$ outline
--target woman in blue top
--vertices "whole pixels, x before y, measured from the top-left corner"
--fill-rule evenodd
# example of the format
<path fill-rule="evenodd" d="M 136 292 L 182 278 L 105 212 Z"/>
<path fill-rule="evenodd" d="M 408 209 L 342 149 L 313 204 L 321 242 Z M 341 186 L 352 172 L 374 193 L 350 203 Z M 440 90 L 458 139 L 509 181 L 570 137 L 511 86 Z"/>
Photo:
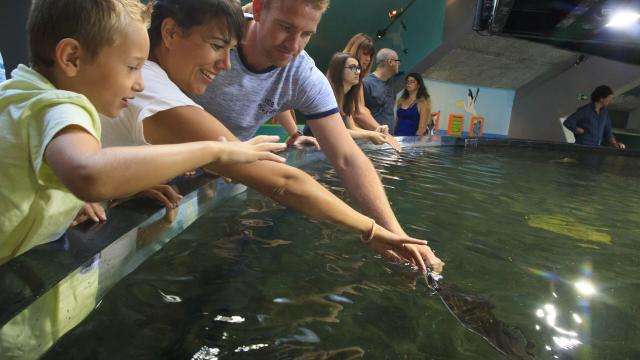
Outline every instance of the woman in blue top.
<path fill-rule="evenodd" d="M 397 136 L 420 136 L 425 135 L 428 129 L 433 126 L 431 115 L 430 97 L 425 86 L 421 75 L 417 73 L 411 73 L 406 77 L 405 84 L 405 89 L 397 103 L 395 134 Z"/>

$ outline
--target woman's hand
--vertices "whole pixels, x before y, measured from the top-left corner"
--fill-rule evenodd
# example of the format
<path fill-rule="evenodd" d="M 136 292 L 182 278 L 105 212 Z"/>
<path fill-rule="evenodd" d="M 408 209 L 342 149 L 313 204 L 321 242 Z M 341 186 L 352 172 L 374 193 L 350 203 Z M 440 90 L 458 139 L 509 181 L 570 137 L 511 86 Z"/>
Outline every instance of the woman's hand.
<path fill-rule="evenodd" d="M 445 263 L 438 258 L 430 247 L 425 245 L 424 246 L 407 244 L 403 248 L 404 255 L 405 259 L 406 257 L 417 252 L 420 258 L 425 260 L 425 265 L 433 271 L 440 274 L 443 270 Z M 413 260 L 413 264 L 419 267 L 419 265 Z"/>
<path fill-rule="evenodd" d="M 389 128 L 388 125 L 382 125 L 375 129 L 377 130 L 374 131 L 387 135 L 387 141 L 386 141 L 397 153 L 401 153 L 402 151 L 401 145 L 399 143 L 389 132 Z"/>
<path fill-rule="evenodd" d="M 372 143 L 376 145 L 381 145 L 388 142 L 388 136 L 387 134 L 375 131 L 368 131 L 364 130 L 367 132 L 366 135 L 367 139 Z"/>
<path fill-rule="evenodd" d="M 444 264 L 433 252 L 427 244 L 427 241 L 415 239 L 407 236 L 400 236 L 393 233 L 376 224 L 374 230 L 374 234 L 370 241 L 364 242 L 373 250 L 389 259 L 393 261 L 410 261 L 419 268 L 422 272 L 426 272 L 428 267 L 437 273 L 442 272 Z"/>
<path fill-rule="evenodd" d="M 238 141 L 228 142 L 225 137 L 220 137 L 216 147 L 217 154 L 215 162 L 219 164 L 234 164 L 249 163 L 261 160 L 268 160 L 283 163 L 287 161 L 284 158 L 274 154 L 271 152 L 284 150 L 286 147 L 286 143 L 278 143 L 279 136 L 268 136 L 262 135 L 243 142 Z"/>

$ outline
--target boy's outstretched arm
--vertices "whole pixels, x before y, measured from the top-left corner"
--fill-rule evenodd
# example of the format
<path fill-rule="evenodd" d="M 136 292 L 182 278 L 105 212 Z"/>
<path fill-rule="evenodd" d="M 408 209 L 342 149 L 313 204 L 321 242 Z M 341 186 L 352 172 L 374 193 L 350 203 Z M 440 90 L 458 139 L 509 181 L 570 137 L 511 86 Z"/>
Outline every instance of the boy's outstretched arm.
<path fill-rule="evenodd" d="M 135 193 L 164 182 L 180 174 L 209 163 L 232 164 L 253 162 L 259 160 L 270 160 L 284 163 L 284 159 L 270 152 L 284 149 L 284 144 L 274 143 L 278 137 L 258 137 L 246 142 L 226 142 L 204 141 L 183 144 L 152 146 L 118 147 L 102 149 L 99 142 L 85 130 L 78 126 L 68 126 L 60 131 L 49 143 L 45 152 L 45 161 L 55 174 L 72 193 L 82 200 L 92 202 L 107 200 Z"/>

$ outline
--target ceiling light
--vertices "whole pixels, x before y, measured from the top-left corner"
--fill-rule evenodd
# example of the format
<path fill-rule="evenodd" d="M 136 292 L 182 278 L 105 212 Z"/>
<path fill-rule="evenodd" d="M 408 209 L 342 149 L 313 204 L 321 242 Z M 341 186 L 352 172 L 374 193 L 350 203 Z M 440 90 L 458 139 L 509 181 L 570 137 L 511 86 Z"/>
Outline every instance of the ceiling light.
<path fill-rule="evenodd" d="M 617 28 L 626 28 L 632 26 L 640 20 L 640 13 L 635 11 L 631 11 L 625 10 L 627 11 L 621 11 L 613 12 L 610 18 L 608 24 L 607 22 L 606 27 Z"/>

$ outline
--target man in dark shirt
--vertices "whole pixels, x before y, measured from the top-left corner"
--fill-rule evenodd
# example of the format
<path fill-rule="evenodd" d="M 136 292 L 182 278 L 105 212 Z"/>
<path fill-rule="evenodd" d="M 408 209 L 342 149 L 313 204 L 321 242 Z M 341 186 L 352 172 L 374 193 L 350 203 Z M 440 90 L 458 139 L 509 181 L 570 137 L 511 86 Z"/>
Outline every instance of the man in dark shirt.
<path fill-rule="evenodd" d="M 364 97 L 365 105 L 371 112 L 376 121 L 382 125 L 387 125 L 392 130 L 394 118 L 393 107 L 394 109 L 395 98 L 392 85 L 392 79 L 399 71 L 399 67 L 400 61 L 396 52 L 390 49 L 382 48 L 376 55 L 377 66 L 375 71 L 363 79 Z"/>
<path fill-rule="evenodd" d="M 564 121 L 564 126 L 573 132 L 575 136 L 577 144 L 600 146 L 604 142 L 608 143 L 617 148 L 624 149 L 625 147 L 624 143 L 617 142 L 612 132 L 611 122 L 609 118 L 607 108 L 613 96 L 613 91 L 609 86 L 601 85 L 595 89 L 591 95 L 591 103 L 581 107 Z"/>

